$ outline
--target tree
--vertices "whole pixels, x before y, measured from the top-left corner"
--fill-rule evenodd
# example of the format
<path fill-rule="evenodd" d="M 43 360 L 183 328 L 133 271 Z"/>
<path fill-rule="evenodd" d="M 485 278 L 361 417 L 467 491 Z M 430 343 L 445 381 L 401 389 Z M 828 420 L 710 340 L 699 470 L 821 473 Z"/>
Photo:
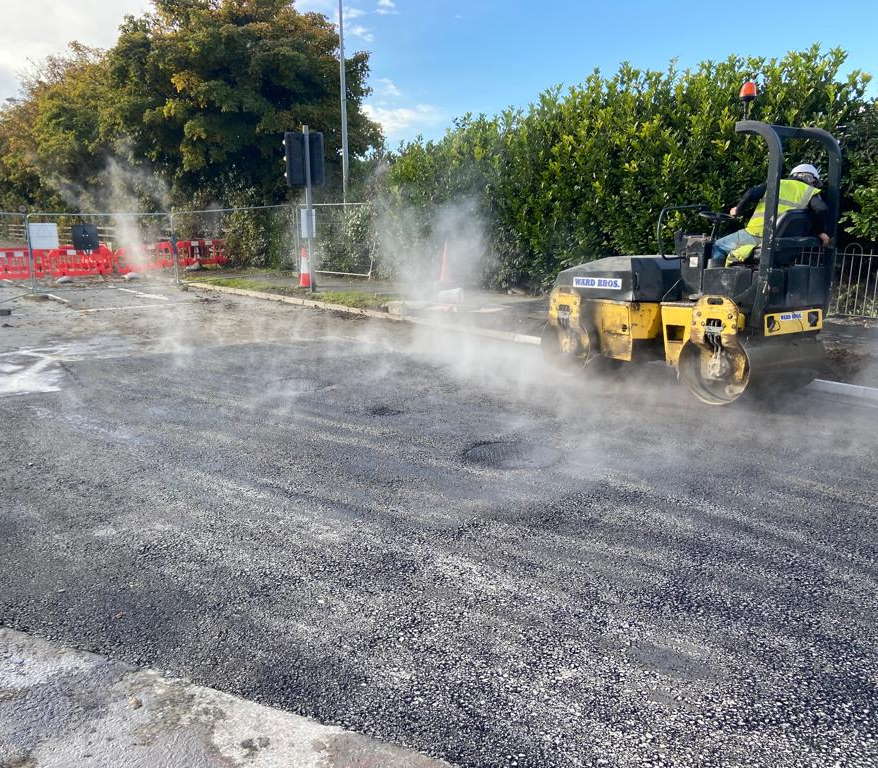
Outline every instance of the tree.
<path fill-rule="evenodd" d="M 324 133 L 331 178 L 340 177 L 340 145 L 337 34 L 324 15 L 298 13 L 288 0 L 155 0 L 156 13 L 125 20 L 118 41 L 108 56 L 109 83 L 114 96 L 103 118 L 108 131 L 129 141 L 132 156 L 145 159 L 162 172 L 181 196 L 198 194 L 203 199 L 228 199 L 225 190 L 236 189 L 254 202 L 277 202 L 283 190 L 281 139 L 286 130 L 298 130 L 303 123 Z M 368 53 L 358 53 L 346 60 L 350 151 L 355 157 L 382 143 L 379 127 L 367 119 L 360 106 L 367 95 Z"/>
<path fill-rule="evenodd" d="M 0 112 L 0 175 L 4 207 L 16 208 L 20 205 L 54 208 L 74 201 L 83 189 L 95 184 L 105 162 L 106 145 L 99 128 L 99 112 L 106 95 L 105 70 L 101 51 L 72 41 L 67 54 L 49 57 L 24 80 L 21 96 Z"/>

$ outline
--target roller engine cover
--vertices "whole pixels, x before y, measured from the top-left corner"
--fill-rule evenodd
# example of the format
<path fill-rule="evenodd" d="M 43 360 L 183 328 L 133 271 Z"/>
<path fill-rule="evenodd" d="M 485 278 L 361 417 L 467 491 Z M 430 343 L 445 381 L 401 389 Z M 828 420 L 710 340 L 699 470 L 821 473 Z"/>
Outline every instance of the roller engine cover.
<path fill-rule="evenodd" d="M 556 288 L 561 287 L 575 290 L 584 299 L 606 299 L 636 302 L 654 302 L 679 300 L 681 293 L 679 259 L 665 259 L 657 255 L 605 257 L 570 268 L 559 273 L 554 284 Z"/>

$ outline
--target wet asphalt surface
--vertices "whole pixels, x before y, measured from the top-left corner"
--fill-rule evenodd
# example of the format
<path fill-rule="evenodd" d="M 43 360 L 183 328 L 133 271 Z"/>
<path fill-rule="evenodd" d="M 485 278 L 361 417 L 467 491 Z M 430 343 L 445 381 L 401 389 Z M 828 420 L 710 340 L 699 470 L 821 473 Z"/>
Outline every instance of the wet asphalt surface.
<path fill-rule="evenodd" d="M 876 519 L 878 409 L 788 393 L 773 404 L 714 409 L 697 405 L 661 367 L 643 369 L 626 381 L 588 384 L 543 369 L 537 350 L 239 299 L 203 301 L 174 293 L 168 307 L 86 313 L 58 304 L 19 305 L 0 338 L 0 375 L 8 378 L 0 404 L 0 624 L 176 675 L 470 766 L 878 766 L 878 523 Z M 73 306 L 113 306 L 97 291 Z"/>

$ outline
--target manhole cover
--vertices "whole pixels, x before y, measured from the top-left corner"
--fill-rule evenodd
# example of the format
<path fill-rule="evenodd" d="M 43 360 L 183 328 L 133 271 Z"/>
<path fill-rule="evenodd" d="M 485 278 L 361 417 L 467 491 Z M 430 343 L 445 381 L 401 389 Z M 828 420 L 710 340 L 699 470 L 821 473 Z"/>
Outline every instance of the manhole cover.
<path fill-rule="evenodd" d="M 490 441 L 477 443 L 464 451 L 463 457 L 465 461 L 487 467 L 502 469 L 535 469 L 548 467 L 560 461 L 561 453 L 557 449 L 538 443 L 529 443 L 521 441 L 510 442 L 504 441 Z"/>

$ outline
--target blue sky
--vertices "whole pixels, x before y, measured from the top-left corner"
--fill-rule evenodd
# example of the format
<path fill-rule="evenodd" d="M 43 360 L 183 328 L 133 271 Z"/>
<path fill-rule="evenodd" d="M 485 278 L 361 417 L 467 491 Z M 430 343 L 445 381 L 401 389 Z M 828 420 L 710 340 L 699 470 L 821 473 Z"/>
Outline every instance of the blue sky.
<path fill-rule="evenodd" d="M 849 65 L 878 74 L 878 0 L 798 0 L 794 3 L 752 3 L 685 0 L 542 0 L 345 0 L 347 51 L 370 50 L 374 93 L 369 102 L 370 113 L 383 124 L 391 146 L 420 134 L 439 137 L 454 117 L 468 112 L 493 114 L 507 106 L 525 106 L 552 84 L 580 82 L 595 66 L 610 73 L 625 59 L 642 68 L 664 68 L 672 57 L 684 68 L 706 58 L 724 58 L 730 54 L 774 56 L 818 42 L 827 47 L 839 45 L 850 51 Z M 0 100 L 16 94 L 18 73 L 32 61 L 62 49 L 71 38 L 104 48 L 112 44 L 124 13 L 142 13 L 149 5 L 148 0 L 4 0 L 4 24 L 0 31 Z M 338 0 L 295 0 L 299 10 L 316 10 L 336 18 Z"/>

